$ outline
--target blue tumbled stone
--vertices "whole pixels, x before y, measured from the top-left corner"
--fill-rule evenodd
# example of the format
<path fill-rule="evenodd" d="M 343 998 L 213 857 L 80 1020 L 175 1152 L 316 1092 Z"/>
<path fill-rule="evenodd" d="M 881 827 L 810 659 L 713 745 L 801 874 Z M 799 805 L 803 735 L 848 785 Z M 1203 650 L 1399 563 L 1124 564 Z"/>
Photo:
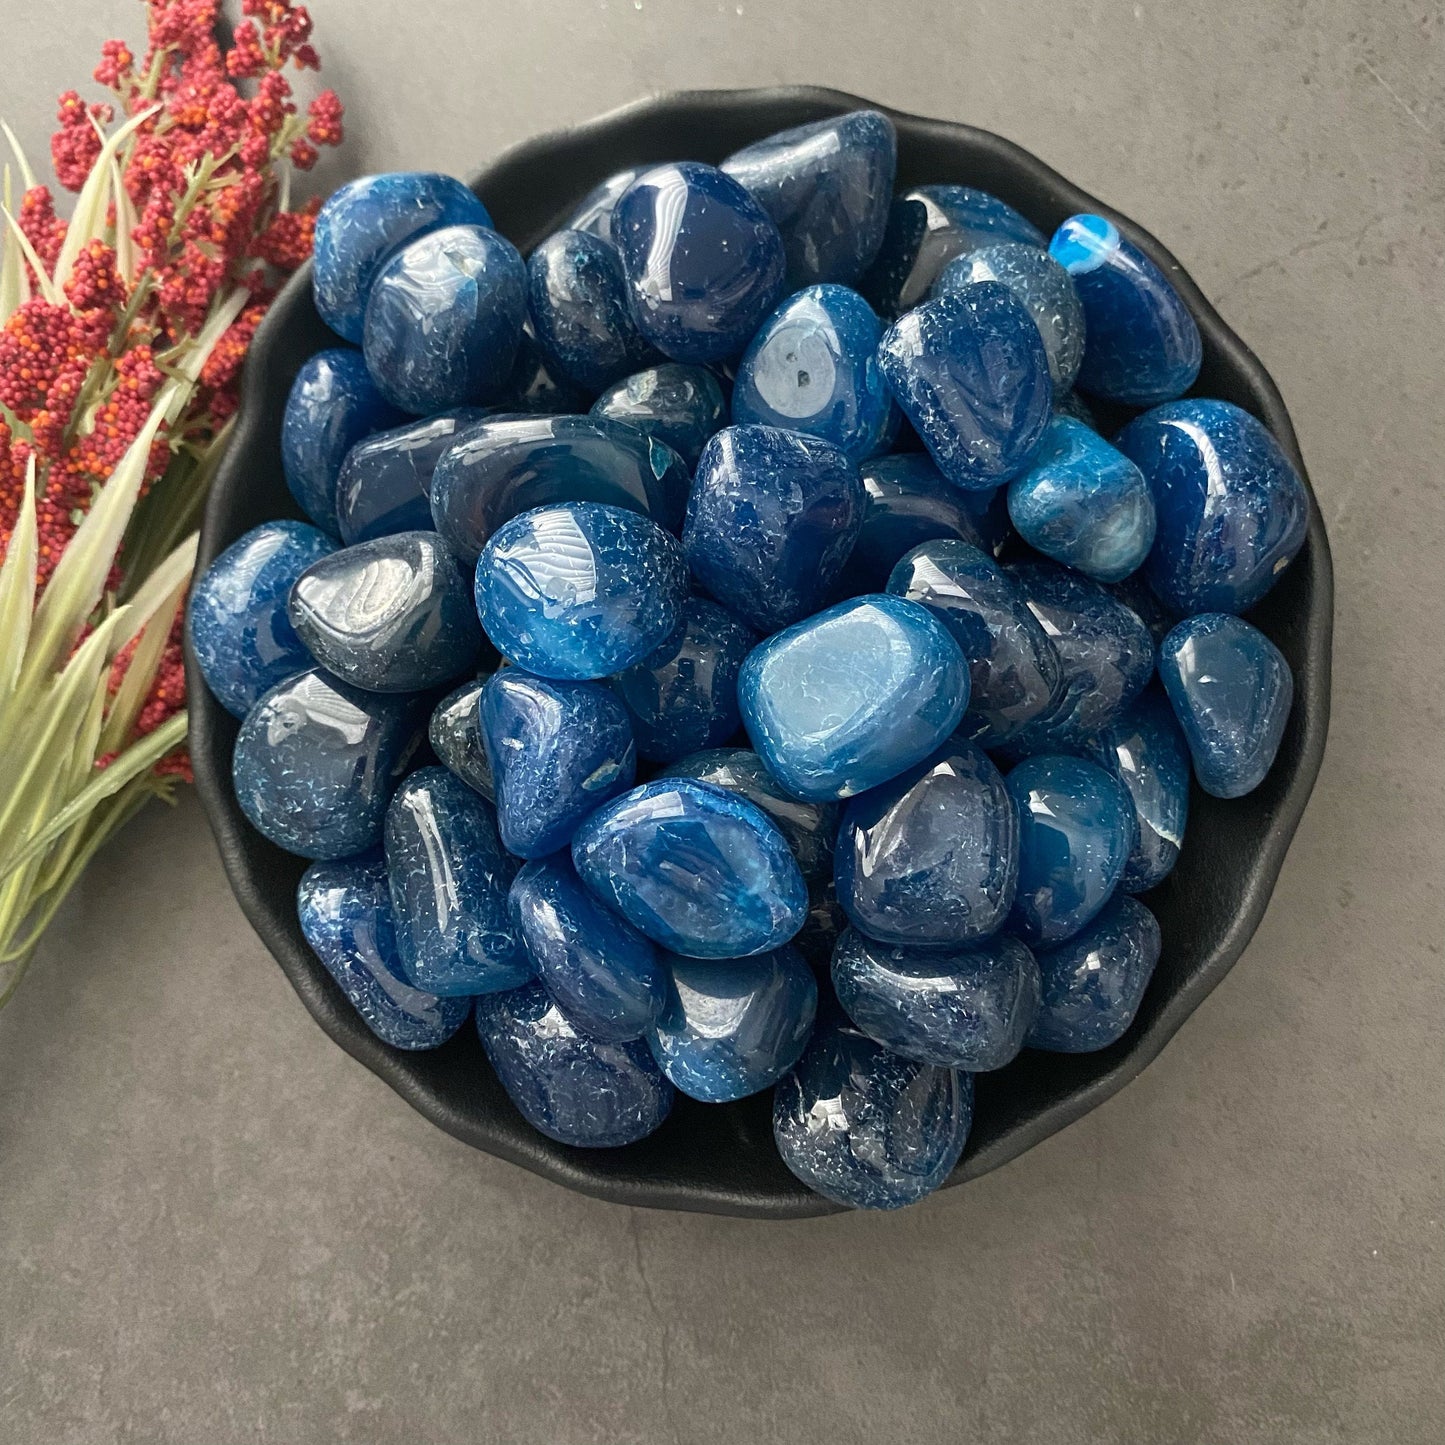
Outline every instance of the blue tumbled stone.
<path fill-rule="evenodd" d="M 632 167 L 613 174 L 597 184 L 581 201 L 565 222 L 565 229 L 582 231 L 606 241 L 612 241 L 612 217 L 618 201 L 637 178 L 644 173 L 647 167 Z"/>
<path fill-rule="evenodd" d="M 738 958 L 778 948 L 799 930 L 807 909 L 807 888 L 785 838 L 764 812 L 737 794 L 687 779 L 659 779 L 630 791 L 594 812 L 576 833 L 571 850 L 578 873 L 590 889 L 649 937 L 674 953 L 701 958 Z"/>
<path fill-rule="evenodd" d="M 428 725 L 428 740 L 439 761 L 488 801 L 496 804 L 495 782 L 482 735 L 480 723 L 480 697 L 487 678 L 483 676 L 461 684 L 436 704 Z"/>
<path fill-rule="evenodd" d="M 1179 614 L 1165 603 L 1155 594 L 1145 578 L 1145 569 L 1140 569 L 1121 581 L 1104 587 L 1108 593 L 1137 615 L 1147 628 L 1156 646 L 1180 619 Z"/>
<path fill-rule="evenodd" d="M 668 446 L 680 456 L 690 470 L 696 466 L 706 441 L 727 423 L 729 409 L 719 381 L 707 368 L 676 363 L 666 363 L 630 375 L 604 391 L 590 407 L 591 417 L 627 425 Z"/>
<path fill-rule="evenodd" d="M 1274 762 L 1290 714 L 1293 698 L 1293 677 L 1288 663 L 1277 647 L 1253 625 L 1228 613 L 1207 613 L 1191 617 L 1172 629 L 1159 648 L 1159 674 L 1187 743 L 1200 786 L 1212 796 L 1228 799 L 1246 795 L 1261 783 Z"/>
<path fill-rule="evenodd" d="M 499 406 L 518 413 L 557 415 L 581 413 L 587 409 L 591 396 L 553 368 L 537 340 L 532 322 L 529 316 L 524 319 L 512 369 L 497 401 Z"/>

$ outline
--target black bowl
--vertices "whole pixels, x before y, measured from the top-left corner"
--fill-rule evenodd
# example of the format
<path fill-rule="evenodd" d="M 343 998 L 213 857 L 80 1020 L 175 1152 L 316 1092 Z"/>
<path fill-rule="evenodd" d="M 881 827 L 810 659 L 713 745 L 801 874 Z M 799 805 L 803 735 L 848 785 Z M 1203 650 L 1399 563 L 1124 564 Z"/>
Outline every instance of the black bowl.
<path fill-rule="evenodd" d="M 423 1115 L 457 1138 L 589 1195 L 621 1203 L 765 1218 L 791 1218 L 832 1213 L 836 1207 L 806 1189 L 783 1166 L 772 1143 L 770 1091 L 727 1106 L 703 1106 L 680 1096 L 672 1117 L 653 1137 L 625 1149 L 588 1151 L 555 1144 L 527 1126 L 498 1085 L 470 1026 L 439 1050 L 415 1055 L 394 1050 L 374 1038 L 309 949 L 297 924 L 294 889 L 306 863 L 279 850 L 248 826 L 232 791 L 230 759 L 238 724 L 209 695 L 188 651 L 191 736 L 196 782 L 236 897 L 313 1017 L 335 1042 L 377 1074 Z M 994 1169 L 1092 1109 L 1138 1074 L 1235 963 L 1260 921 L 1320 766 L 1329 719 L 1332 565 L 1322 517 L 1312 491 L 1308 535 L 1300 557 L 1252 617 L 1288 657 L 1297 683 L 1293 712 L 1275 765 L 1262 787 L 1240 801 L 1222 802 L 1193 791 L 1188 840 L 1174 874 L 1146 899 L 1163 926 L 1163 954 L 1134 1024 L 1121 1041 L 1098 1053 L 1074 1056 L 1026 1052 L 1005 1070 L 979 1077 L 974 1130 L 950 1186 Z M 551 230 L 594 183 L 629 164 L 689 157 L 712 161 L 777 130 L 870 104 L 854 96 L 818 88 L 681 93 L 637 104 L 582 126 L 525 143 L 482 172 L 473 183 L 501 230 L 526 252 Z M 1049 233 L 1065 216 L 1082 211 L 1106 214 L 1170 275 L 1199 322 L 1205 354 L 1195 393 L 1230 400 L 1264 421 L 1305 476 L 1291 421 L 1272 379 L 1158 241 L 1017 146 L 993 134 L 962 125 L 890 112 L 899 132 L 899 186 L 944 181 L 971 184 L 1000 195 Z M 289 283 L 259 330 L 246 367 L 237 430 L 210 497 L 200 543 L 200 569 L 247 529 L 269 519 L 299 515 L 283 481 L 278 436 L 288 388 L 305 358 L 336 341 L 312 307 L 309 264 Z"/>

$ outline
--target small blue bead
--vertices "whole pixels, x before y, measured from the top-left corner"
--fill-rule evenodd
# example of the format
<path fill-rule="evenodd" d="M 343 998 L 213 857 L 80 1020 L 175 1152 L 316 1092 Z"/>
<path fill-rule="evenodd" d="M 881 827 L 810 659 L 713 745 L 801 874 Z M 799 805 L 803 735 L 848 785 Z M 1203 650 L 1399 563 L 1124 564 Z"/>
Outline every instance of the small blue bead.
<path fill-rule="evenodd" d="M 552 367 L 537 340 L 532 322 L 529 316 L 524 319 L 513 366 L 498 400 L 499 406 L 518 413 L 560 415 L 581 413 L 588 407 L 591 396 Z"/>
<path fill-rule="evenodd" d="M 1130 405 L 1149 406 L 1181 396 L 1196 380 L 1202 360 L 1201 337 L 1191 312 L 1167 277 L 1149 258 L 1102 216 L 1083 214 L 1064 220 L 1049 243 L 1049 253 L 1069 272 L 1085 314 L 1085 346 L 1077 385 L 1095 395 Z"/>
<path fill-rule="evenodd" d="M 564 229 L 582 231 L 606 241 L 612 241 L 612 217 L 618 201 L 637 178 L 643 174 L 647 167 L 632 167 L 609 176 L 589 191 L 565 222 Z"/>
<path fill-rule="evenodd" d="M 628 376 L 603 392 L 590 408 L 591 417 L 628 425 L 667 445 L 681 457 L 690 470 L 696 466 L 706 441 L 727 423 L 729 407 L 718 379 L 705 368 L 677 363 L 666 363 Z"/>
<path fill-rule="evenodd" d="M 268 689 L 311 666 L 311 658 L 288 618 L 286 604 L 293 583 L 311 564 L 336 550 L 334 541 L 319 530 L 297 521 L 276 521 L 252 529 L 220 554 L 193 587 L 187 609 L 192 650 L 210 691 L 229 712 L 242 718 Z"/>
<path fill-rule="evenodd" d="M 439 761 L 488 801 L 496 804 L 495 783 L 480 728 L 480 697 L 487 678 L 483 676 L 463 683 L 441 700 L 433 711 L 428 727 L 429 742 Z"/>
<path fill-rule="evenodd" d="M 1159 674 L 1187 742 L 1199 784 L 1211 796 L 1228 799 L 1244 796 L 1261 783 L 1274 762 L 1290 714 L 1293 698 L 1293 677 L 1288 663 L 1277 647 L 1252 624 L 1229 614 L 1207 613 L 1189 618 L 1171 631 L 1159 649 Z"/>
<path fill-rule="evenodd" d="M 673 952 L 699 958 L 738 958 L 778 948 L 799 930 L 807 910 L 807 889 L 784 836 L 761 809 L 733 793 L 686 779 L 660 779 L 636 788 L 591 814 L 574 837 L 571 855 L 579 874 L 590 889 L 649 937 Z"/>
<path fill-rule="evenodd" d="M 794 948 L 784 947 L 753 958 L 707 960 L 673 957 L 668 960 L 669 986 L 664 1010 L 647 1036 L 654 1058 L 675 1087 L 685 1094 L 707 1103 L 722 1103 L 748 1096 L 770 1086 L 797 1063 L 812 1030 L 819 994 L 813 973 Z"/>

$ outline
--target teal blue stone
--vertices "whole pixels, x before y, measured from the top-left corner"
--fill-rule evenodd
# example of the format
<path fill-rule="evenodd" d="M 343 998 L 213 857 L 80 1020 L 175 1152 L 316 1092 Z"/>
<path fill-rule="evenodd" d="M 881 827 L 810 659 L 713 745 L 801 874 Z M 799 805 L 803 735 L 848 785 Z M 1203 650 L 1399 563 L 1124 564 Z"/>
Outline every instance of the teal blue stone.
<path fill-rule="evenodd" d="M 583 199 L 567 219 L 564 229 L 582 231 L 606 241 L 612 241 L 612 218 L 617 203 L 625 192 L 648 167 L 633 167 L 615 173 L 597 184 Z"/>
<path fill-rule="evenodd" d="M 682 459 L 689 471 L 696 466 L 706 441 L 728 422 L 728 404 L 718 379 L 706 368 L 678 363 L 665 363 L 630 375 L 602 392 L 591 406 L 590 415 L 602 420 L 625 424 L 668 446 Z"/>
<path fill-rule="evenodd" d="M 496 804 L 495 782 L 480 728 L 480 700 L 487 674 L 461 684 L 436 704 L 428 726 L 428 740 L 438 760 L 489 802 Z"/>

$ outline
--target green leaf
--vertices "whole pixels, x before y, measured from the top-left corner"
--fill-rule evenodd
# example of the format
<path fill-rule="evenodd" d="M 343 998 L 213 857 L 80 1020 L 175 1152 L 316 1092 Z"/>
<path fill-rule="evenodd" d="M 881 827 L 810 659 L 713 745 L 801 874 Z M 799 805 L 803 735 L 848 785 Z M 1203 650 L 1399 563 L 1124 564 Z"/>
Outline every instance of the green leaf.
<path fill-rule="evenodd" d="M 17 136 L 7 123 L 0 121 L 0 129 L 4 134 L 16 159 L 26 190 L 35 188 L 37 181 Z"/>
<path fill-rule="evenodd" d="M 33 454 L 27 466 L 25 487 L 0 576 L 0 705 L 9 698 L 16 686 L 29 639 L 37 574 L 38 543 L 35 498 L 36 463 Z"/>
<path fill-rule="evenodd" d="M 4 323 L 16 310 L 30 298 L 29 274 L 24 255 L 13 233 L 7 226 L 0 235 L 0 326 Z M 8 165 L 3 168 L 3 185 L 0 189 L 0 203 L 8 213 L 12 207 L 11 171 Z"/>
<path fill-rule="evenodd" d="M 63 301 L 63 293 L 47 273 L 43 264 L 30 241 L 11 212 L 7 204 L 2 210 L 10 229 L 9 234 L 25 259 L 38 284 L 44 300 L 53 305 L 60 305 Z"/>

